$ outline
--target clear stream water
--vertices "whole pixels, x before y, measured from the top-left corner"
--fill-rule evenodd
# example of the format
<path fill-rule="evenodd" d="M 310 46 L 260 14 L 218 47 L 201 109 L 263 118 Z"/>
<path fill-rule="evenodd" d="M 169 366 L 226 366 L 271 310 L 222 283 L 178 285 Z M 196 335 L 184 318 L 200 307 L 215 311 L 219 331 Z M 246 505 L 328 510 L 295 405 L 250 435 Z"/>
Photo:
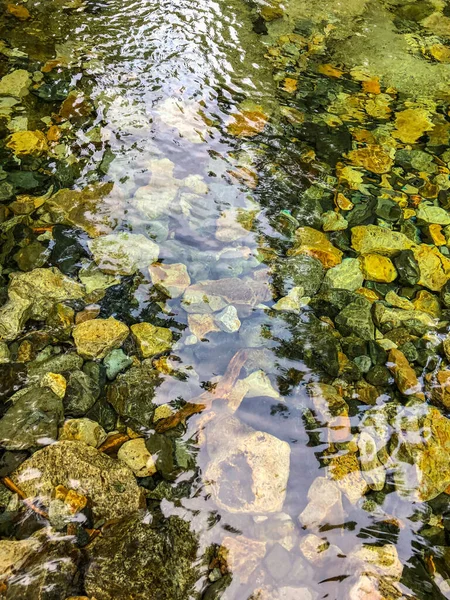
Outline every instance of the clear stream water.
<path fill-rule="evenodd" d="M 1 542 L 27 540 L 43 529 L 51 539 L 60 536 L 83 550 L 69 582 L 52 583 L 45 545 L 22 563 L 5 550 L 0 592 L 7 598 L 186 599 L 262 600 L 450 598 L 448 444 L 450 430 L 439 433 L 423 420 L 434 405 L 446 419 L 445 384 L 435 382 L 449 360 L 442 345 L 450 318 L 444 280 L 430 288 L 423 273 L 410 282 L 396 261 L 405 248 L 381 247 L 371 254 L 390 257 L 397 268 L 393 280 L 360 272 L 361 255 L 350 235 L 352 227 L 373 225 L 402 233 L 413 244 L 435 246 L 447 261 L 446 218 L 419 219 L 415 210 L 424 202 L 447 212 L 450 165 L 449 141 L 450 19 L 447 3 L 440 0 L 257 1 L 121 0 L 28 1 L 16 6 L 2 4 L 0 76 L 23 68 L 33 77 L 29 92 L 9 107 L 7 92 L 0 97 L 2 181 L 8 182 L 2 204 L 2 298 L 6 302 L 10 273 L 57 266 L 71 280 L 81 282 L 80 268 L 102 263 L 92 250 L 92 240 L 125 232 L 155 241 L 162 265 L 185 264 L 191 283 L 222 280 L 216 312 L 204 289 L 196 308 L 181 295 L 171 298 L 154 287 L 143 248 L 137 251 L 137 267 L 126 274 L 115 271 L 116 256 L 105 259 L 116 280 L 82 300 L 65 303 L 81 314 L 86 304 L 100 320 L 112 317 L 128 325 L 145 322 L 172 330 L 172 348 L 151 354 L 155 378 L 138 400 L 130 390 L 131 409 L 104 417 L 65 405 L 65 419 L 89 417 L 110 432 L 152 438 L 156 424 L 141 416 L 152 407 L 169 404 L 175 414 L 188 402 L 206 407 L 163 433 L 168 443 L 172 470 L 136 480 L 144 488 L 147 519 L 177 515 L 189 523 L 198 540 L 198 578 L 192 589 L 148 591 L 146 582 L 162 565 L 142 565 L 142 558 L 117 541 L 119 570 L 123 552 L 127 584 L 108 587 L 100 577 L 97 588 L 84 580 L 95 556 L 105 519 L 93 517 L 84 527 L 98 536 L 92 541 L 73 539 L 73 529 L 36 513 L 36 505 L 48 512 L 48 500 L 23 505 L 10 481 L 22 488 L 12 469 L 3 468 Z M 70 323 L 64 335 L 48 315 L 24 321 L 15 336 L 3 336 L 4 414 L 14 405 L 13 392 L 37 385 L 32 369 L 52 355 L 76 354 Z M 101 182 L 114 184 L 85 206 L 78 196 L 59 212 L 47 204 L 26 212 L 12 206 L 18 196 L 51 197 L 60 189 L 84 190 Z M 386 441 L 392 457 L 382 462 L 383 444 L 377 441 L 379 486 L 363 468 L 359 439 L 363 431 Z M 42 131 L 47 137 L 45 152 L 16 152 L 8 143 L 19 131 Z M 55 440 L 46 438 L 23 448 L 2 442 L 3 465 L 18 465 Z M 401 349 L 420 387 L 403 385 L 392 363 L 391 348 Z M 376 304 L 404 313 L 377 325 L 367 336 L 363 323 Z M 102 356 L 96 362 L 100 400 L 111 399 L 114 378 L 106 378 Z M 343 258 L 357 270 L 341 284 L 332 284 L 329 273 Z M 298 242 L 301 226 L 324 232 L 335 248 L 330 251 L 326 241 Z M 363 544 L 389 551 L 392 562 L 361 555 Z M 143 358 L 132 336 L 122 346 L 137 366 Z M 43 253 L 20 262 L 15 253 L 37 243 Z M 92 490 L 69 473 L 66 481 L 89 499 Z M 436 464 L 427 428 L 443 441 Z M 275 304 L 294 288 L 294 297 L 287 312 Z M 80 96 L 67 113 L 60 107 L 74 91 Z M 421 482 L 429 475 L 435 486 L 425 499 Z M 389 422 L 380 415 L 387 406 L 398 412 Z M 346 306 L 354 307 L 354 319 L 339 318 Z M 411 109 L 404 133 L 398 114 Z M 373 159 L 349 154 L 366 146 Z M 296 266 L 292 255 L 314 257 Z M 330 484 L 314 493 L 318 477 Z"/>

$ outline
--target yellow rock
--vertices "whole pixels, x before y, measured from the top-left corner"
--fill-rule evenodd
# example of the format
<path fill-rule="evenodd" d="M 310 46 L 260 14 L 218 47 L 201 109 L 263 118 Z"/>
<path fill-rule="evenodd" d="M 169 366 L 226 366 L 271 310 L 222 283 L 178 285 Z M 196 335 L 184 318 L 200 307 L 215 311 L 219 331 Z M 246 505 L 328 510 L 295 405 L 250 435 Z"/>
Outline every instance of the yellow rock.
<path fill-rule="evenodd" d="M 432 291 L 440 291 L 450 277 L 450 260 L 440 253 L 438 249 L 433 246 L 429 246 L 425 244 L 422 244 L 413 248 L 414 257 L 418 263 L 420 271 L 420 278 L 418 284 L 428 288 Z"/>
<path fill-rule="evenodd" d="M 148 358 L 167 351 L 171 348 L 172 342 L 172 333 L 169 328 L 157 327 L 150 323 L 143 322 L 131 326 L 131 331 L 141 354 L 142 358 Z"/>
<path fill-rule="evenodd" d="M 429 113 L 426 109 L 417 107 L 419 108 L 409 108 L 396 114 L 396 118 L 395 123 L 396 129 L 393 133 L 393 136 L 406 144 L 413 144 L 426 132 L 432 130 L 434 126 L 429 117 Z"/>
<path fill-rule="evenodd" d="M 431 315 L 432 317 L 439 318 L 441 313 L 441 309 L 439 301 L 437 297 L 433 294 L 425 290 L 420 290 L 417 294 L 413 302 L 414 308 L 419 311 L 425 312 Z"/>
<path fill-rule="evenodd" d="M 446 239 L 443 233 L 442 232 L 442 226 L 438 224 L 431 224 L 428 229 L 433 242 L 436 246 L 443 246 L 447 244 Z"/>
<path fill-rule="evenodd" d="M 389 353 L 387 366 L 393 375 L 399 391 L 404 395 L 414 395 L 424 400 L 424 395 L 422 391 L 422 387 L 413 368 L 410 365 L 404 354 L 399 349 L 392 349 Z"/>
<path fill-rule="evenodd" d="M 287 253 L 290 255 L 307 254 L 316 258 L 322 263 L 325 268 L 331 268 L 341 263 L 343 254 L 339 249 L 332 245 L 324 233 L 309 227 L 301 227 L 296 230 L 296 239 L 293 248 Z"/>
<path fill-rule="evenodd" d="M 15 17 L 20 20 L 24 21 L 30 18 L 30 13 L 26 7 L 22 5 L 11 4 L 7 4 L 7 13 Z"/>
<path fill-rule="evenodd" d="M 47 387 L 51 389 L 58 397 L 63 398 L 65 395 L 67 386 L 67 382 L 64 376 L 60 374 L 50 372 L 45 374 L 40 383 L 41 387 Z"/>
<path fill-rule="evenodd" d="M 348 158 L 354 165 L 365 168 L 367 170 L 377 174 L 389 173 L 394 163 L 392 158 L 389 153 L 384 150 L 380 145 L 372 144 L 367 146 L 364 148 L 359 148 L 348 153 Z"/>
<path fill-rule="evenodd" d="M 373 290 L 368 289 L 368 288 L 363 287 L 357 289 L 356 292 L 357 293 L 363 296 L 372 303 L 376 302 L 380 299 L 379 295 Z"/>
<path fill-rule="evenodd" d="M 352 504 L 356 504 L 364 494 L 368 491 L 369 487 L 361 473 L 358 460 L 355 454 L 351 453 L 347 453 L 332 458 L 328 467 L 331 477 L 337 484 L 341 491 L 346 494 L 349 500 Z"/>
<path fill-rule="evenodd" d="M 394 256 L 403 250 L 410 249 L 415 245 L 406 235 L 399 232 L 392 231 L 375 225 L 369 225 L 367 226 L 357 226 L 352 228 L 352 246 L 356 252 L 364 255 L 374 253 L 380 254 L 386 256 Z"/>
<path fill-rule="evenodd" d="M 285 78 L 283 82 L 282 88 L 286 91 L 286 92 L 291 93 L 295 92 L 297 90 L 298 82 L 296 79 L 290 78 Z"/>
<path fill-rule="evenodd" d="M 238 137 L 254 137 L 263 131 L 268 120 L 268 116 L 263 111 L 262 107 L 255 106 L 253 110 L 244 110 L 240 113 L 233 115 L 234 121 L 228 125 L 228 132 L 232 135 Z"/>
<path fill-rule="evenodd" d="M 167 404 L 163 404 L 158 406 L 155 410 L 153 418 L 153 422 L 157 423 L 156 422 L 162 419 L 170 417 L 173 413 L 173 409 Z"/>
<path fill-rule="evenodd" d="M 365 279 L 372 281 L 384 283 L 389 283 L 395 280 L 397 276 L 397 272 L 395 267 L 391 260 L 387 257 L 375 253 L 373 254 L 368 254 L 362 257 L 361 258 L 361 266 Z"/>
<path fill-rule="evenodd" d="M 31 156 L 38 157 L 48 150 L 47 140 L 44 134 L 39 131 L 18 131 L 11 135 L 7 144 L 7 147 L 13 150 L 14 154 L 19 157 L 30 155 Z"/>
<path fill-rule="evenodd" d="M 338 193 L 335 199 L 335 203 L 337 207 L 344 211 L 351 211 L 354 206 L 354 204 L 348 199 L 347 199 L 345 195 L 341 193 Z"/>
<path fill-rule="evenodd" d="M 111 317 L 108 319 L 97 319 L 86 321 L 75 326 L 73 330 L 73 337 L 76 345 L 77 351 L 83 358 L 90 359 L 102 359 L 112 350 L 120 347 L 127 337 L 129 333 L 128 327 L 123 323 Z"/>
<path fill-rule="evenodd" d="M 435 44 L 427 48 L 432 57 L 439 62 L 448 63 L 450 62 L 450 48 L 442 44 Z"/>

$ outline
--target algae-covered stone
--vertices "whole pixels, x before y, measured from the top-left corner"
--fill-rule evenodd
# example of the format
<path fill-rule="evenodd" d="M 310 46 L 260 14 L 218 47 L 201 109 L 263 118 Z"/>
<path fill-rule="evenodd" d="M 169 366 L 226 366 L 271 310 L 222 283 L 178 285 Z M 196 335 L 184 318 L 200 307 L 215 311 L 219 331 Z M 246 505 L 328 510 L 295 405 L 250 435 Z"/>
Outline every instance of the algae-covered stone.
<path fill-rule="evenodd" d="M 301 227 L 295 232 L 296 239 L 293 247 L 287 254 L 294 256 L 300 254 L 306 254 L 319 260 L 326 269 L 333 267 L 341 263 L 342 259 L 343 253 L 331 243 L 325 234 L 310 227 Z"/>
<path fill-rule="evenodd" d="M 0 420 L 0 445 L 9 450 L 22 450 L 49 444 L 56 440 L 58 436 L 58 428 L 63 418 L 63 407 L 62 400 L 48 388 L 33 388 L 26 392 L 11 406 Z"/>
<path fill-rule="evenodd" d="M 394 256 L 403 250 L 407 250 L 413 247 L 414 243 L 404 234 L 374 225 L 368 225 L 366 226 L 357 226 L 352 228 L 352 246 L 354 250 L 363 255 L 375 253 L 387 256 Z"/>
<path fill-rule="evenodd" d="M 70 419 L 66 421 L 61 429 L 59 437 L 60 440 L 64 440 L 81 441 L 95 448 L 99 447 L 106 439 L 107 435 L 103 428 L 98 423 L 87 418 L 81 418 L 79 419 Z"/>
<path fill-rule="evenodd" d="M 329 464 L 328 470 L 331 477 L 340 489 L 347 497 L 352 504 L 356 504 L 367 491 L 369 487 L 366 481 L 362 476 L 357 458 L 354 453 L 348 452 L 331 457 Z"/>
<path fill-rule="evenodd" d="M 125 324 L 111 317 L 108 319 L 97 319 L 86 321 L 75 326 L 73 330 L 73 336 L 78 353 L 84 358 L 91 359 L 102 359 L 115 348 L 119 348 L 128 336 L 129 330 Z"/>
<path fill-rule="evenodd" d="M 27 497 L 39 496 L 44 504 L 48 504 L 55 487 L 59 485 L 75 490 L 91 500 L 94 519 L 109 519 L 120 518 L 133 513 L 138 510 L 141 504 L 141 495 L 133 473 L 126 465 L 109 457 L 81 441 L 59 441 L 35 453 L 11 474 L 11 478 Z"/>
<path fill-rule="evenodd" d="M 85 578 L 85 587 L 88 595 L 99 600 L 134 600 L 138 598 L 157 598 L 161 600 L 183 600 L 193 595 L 194 587 L 200 576 L 196 566 L 197 562 L 198 542 L 196 537 L 191 531 L 188 523 L 175 515 L 163 520 L 152 520 L 149 513 L 139 513 L 108 527 L 96 540 L 90 549 L 90 561 Z"/>
<path fill-rule="evenodd" d="M 131 326 L 131 331 L 138 347 L 140 353 L 143 358 L 148 358 L 167 351 L 171 348 L 172 342 L 172 334 L 171 329 L 155 326 L 150 323 L 139 323 Z"/>
<path fill-rule="evenodd" d="M 397 276 L 397 272 L 395 267 L 391 260 L 387 257 L 379 254 L 371 253 L 372 254 L 367 254 L 361 257 L 361 266 L 366 280 L 384 283 L 390 283 L 395 280 Z"/>
<path fill-rule="evenodd" d="M 158 374 L 152 367 L 150 361 L 143 361 L 142 365 L 138 367 L 132 367 L 122 374 L 119 374 L 115 380 L 107 389 L 107 400 L 119 415 L 125 418 L 131 418 L 139 424 L 145 427 L 149 427 L 152 423 L 155 406 L 152 401 L 154 397 L 155 388 L 158 383 Z"/>
<path fill-rule="evenodd" d="M 405 285 L 413 286 L 417 284 L 420 278 L 420 271 L 419 266 L 415 258 L 412 250 L 405 250 L 393 259 L 399 278 L 399 282 Z"/>
<path fill-rule="evenodd" d="M 99 268 L 106 273 L 116 275 L 131 275 L 140 269 L 147 267 L 158 259 L 159 251 L 159 246 L 143 235 L 123 232 L 102 236 L 90 241 L 88 245 Z"/>
<path fill-rule="evenodd" d="M 376 443 L 369 433 L 362 431 L 359 436 L 358 440 L 359 458 L 363 476 L 367 483 L 370 489 L 377 491 L 383 490 L 386 478 L 386 470 L 379 460 L 377 454 L 377 448 Z"/>
<path fill-rule="evenodd" d="M 0 96 L 11 96 L 20 99 L 28 95 L 30 86 L 32 81 L 30 73 L 23 69 L 18 69 L 4 76 L 0 81 Z"/>
<path fill-rule="evenodd" d="M 17 131 L 11 135 L 6 145 L 9 148 L 13 151 L 16 156 L 20 158 L 26 156 L 38 157 L 48 150 L 47 140 L 44 134 L 40 131 Z"/>
<path fill-rule="evenodd" d="M 388 173 L 391 169 L 394 163 L 392 156 L 381 146 L 374 144 L 370 144 L 365 147 L 352 150 L 348 155 L 349 160 L 355 165 L 362 167 L 369 171 L 378 174 Z"/>
<path fill-rule="evenodd" d="M 302 287 L 304 291 L 304 296 L 312 296 L 316 294 L 321 285 L 325 275 L 325 271 L 320 261 L 314 257 L 303 254 L 286 258 L 277 263 L 273 273 L 275 285 L 282 295 L 287 295 L 293 287 Z"/>
<path fill-rule="evenodd" d="M 333 211 L 328 211 L 322 215 L 322 227 L 324 232 L 341 231 L 348 229 L 348 223 L 344 217 L 340 214 Z"/>
<path fill-rule="evenodd" d="M 375 330 L 371 313 L 371 305 L 369 301 L 362 297 L 352 302 L 342 310 L 336 318 L 336 325 L 343 335 L 350 335 L 354 334 L 364 340 L 373 340 L 375 336 Z"/>
<path fill-rule="evenodd" d="M 290 449 L 288 444 L 267 433 L 254 430 L 242 424 L 232 416 L 218 421 L 207 433 L 208 449 L 211 459 L 205 474 L 205 480 L 209 483 L 215 502 L 219 507 L 232 513 L 268 513 L 280 511 L 284 503 L 290 464 Z"/>
<path fill-rule="evenodd" d="M 171 298 L 175 298 L 181 296 L 190 284 L 190 278 L 185 265 L 180 263 L 167 265 L 158 263 L 149 266 L 149 270 L 152 282 L 155 286 L 159 288 L 167 295 Z"/>
<path fill-rule="evenodd" d="M 373 313 L 374 321 L 377 327 L 383 332 L 403 326 L 414 331 L 423 330 L 422 336 L 427 330 L 436 328 L 436 321 L 429 314 L 415 310 L 407 310 L 396 308 L 391 308 L 386 306 L 380 302 L 376 302 L 374 306 Z"/>
<path fill-rule="evenodd" d="M 323 283 L 324 286 L 336 289 L 344 289 L 354 291 L 361 287 L 364 281 L 364 276 L 358 259 L 347 258 L 342 261 L 342 263 L 328 270 Z"/>
<path fill-rule="evenodd" d="M 433 129 L 434 125 L 430 119 L 430 114 L 425 108 L 417 107 L 409 108 L 396 114 L 395 124 L 396 128 L 393 133 L 394 137 L 407 144 L 414 144 L 424 133 Z"/>
<path fill-rule="evenodd" d="M 148 451 L 144 438 L 135 438 L 124 443 L 119 450 L 118 455 L 118 459 L 124 462 L 133 472 L 138 477 L 146 477 L 154 475 L 157 469 L 152 454 Z"/>

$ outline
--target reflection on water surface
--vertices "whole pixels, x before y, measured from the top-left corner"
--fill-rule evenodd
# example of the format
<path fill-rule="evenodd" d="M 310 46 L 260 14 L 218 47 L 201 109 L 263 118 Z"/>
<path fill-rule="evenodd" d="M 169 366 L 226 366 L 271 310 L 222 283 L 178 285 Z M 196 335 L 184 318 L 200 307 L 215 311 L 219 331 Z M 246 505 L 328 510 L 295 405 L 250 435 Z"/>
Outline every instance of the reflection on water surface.
<path fill-rule="evenodd" d="M 60 0 L 3 5 L 0 23 L 0 219 L 2 284 L 0 315 L 0 478 L 0 593 L 4 598 L 210 600 L 422 599 L 450 597 L 449 527 L 450 499 L 450 367 L 449 145 L 450 11 L 442 1 L 235 0 L 204 3 Z"/>

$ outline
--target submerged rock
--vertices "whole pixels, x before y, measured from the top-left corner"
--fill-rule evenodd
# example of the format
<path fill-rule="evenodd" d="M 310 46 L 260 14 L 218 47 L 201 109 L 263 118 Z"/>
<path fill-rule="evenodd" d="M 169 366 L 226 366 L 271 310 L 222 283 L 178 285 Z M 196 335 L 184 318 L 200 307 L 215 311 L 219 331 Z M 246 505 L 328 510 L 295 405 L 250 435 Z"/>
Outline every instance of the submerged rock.
<path fill-rule="evenodd" d="M 120 448 L 117 455 L 118 459 L 124 462 L 133 472 L 138 477 L 146 477 L 154 475 L 157 469 L 151 453 L 148 451 L 144 438 L 136 438 L 125 442 Z"/>
<path fill-rule="evenodd" d="M 11 478 L 27 497 L 39 496 L 44 504 L 49 504 L 52 493 L 56 486 L 61 485 L 69 489 L 74 489 L 91 500 L 94 518 L 99 519 L 121 518 L 138 510 L 141 504 L 141 494 L 132 471 L 124 464 L 109 457 L 81 441 L 59 441 L 35 453 L 11 474 Z"/>
<path fill-rule="evenodd" d="M 306 528 L 315 528 L 327 525 L 341 525 L 344 521 L 344 510 L 342 504 L 342 497 L 341 492 L 336 483 L 325 477 L 317 477 L 310 487 L 308 493 L 308 504 L 299 517 L 300 523 Z"/>
<path fill-rule="evenodd" d="M 180 263 L 167 265 L 157 263 L 159 264 L 150 265 L 149 269 L 152 282 L 156 287 L 162 290 L 165 294 L 171 298 L 175 298 L 181 296 L 189 285 L 191 281 L 185 265 Z"/>
<path fill-rule="evenodd" d="M 50 444 L 58 438 L 58 428 L 63 419 L 63 407 L 62 400 L 48 388 L 32 388 L 19 398 L 0 420 L 0 446 L 10 450 L 22 450 Z"/>
<path fill-rule="evenodd" d="M 296 239 L 293 247 L 287 254 L 294 256 L 300 254 L 305 254 L 313 257 L 319 260 L 326 269 L 336 266 L 342 262 L 343 253 L 331 243 L 325 234 L 310 227 L 301 227 L 295 232 Z"/>
<path fill-rule="evenodd" d="M 288 444 L 265 432 L 258 432 L 240 423 L 237 419 L 230 417 L 215 424 L 218 429 L 214 437 L 214 425 L 208 433 L 208 449 L 211 459 L 205 474 L 205 480 L 209 482 L 215 501 L 219 507 L 232 513 L 266 513 L 281 511 L 285 498 L 287 481 L 289 476 L 290 460 L 290 448 Z"/>
<path fill-rule="evenodd" d="M 176 516 L 172 516 L 160 523 L 153 522 L 150 513 L 139 513 L 107 528 L 92 546 L 89 553 L 90 559 L 86 574 L 85 583 L 87 594 L 99 600 L 134 600 L 138 598 L 157 598 L 161 600 L 184 600 L 190 597 L 200 576 L 196 566 L 198 543 L 196 536 L 190 531 L 189 524 Z"/>
<path fill-rule="evenodd" d="M 84 287 L 80 284 L 63 275 L 56 267 L 46 269 L 38 268 L 26 273 L 11 273 L 10 283 L 8 287 L 8 301 L 0 310 L 0 338 L 7 341 L 15 339 L 19 334 L 29 319 L 42 320 L 48 316 L 54 304 L 61 302 L 84 298 Z"/>
<path fill-rule="evenodd" d="M 364 276 L 358 259 L 347 258 L 342 261 L 342 263 L 328 270 L 323 283 L 324 287 L 328 287 L 336 289 L 344 289 L 354 291 L 363 286 Z"/>
<path fill-rule="evenodd" d="M 61 429 L 59 437 L 60 440 L 64 440 L 81 441 L 95 448 L 99 447 L 106 439 L 107 435 L 103 428 L 98 423 L 87 418 L 81 418 L 79 419 L 70 419 L 66 421 Z"/>
<path fill-rule="evenodd" d="M 73 336 L 78 353 L 84 358 L 89 359 L 102 359 L 115 348 L 119 348 L 128 336 L 129 330 L 125 324 L 111 317 L 108 319 L 96 319 L 83 322 L 73 328 Z"/>
<path fill-rule="evenodd" d="M 23 69 L 18 69 L 4 76 L 0 81 L 0 96 L 11 96 L 20 99 L 29 94 L 29 89 L 31 85 L 32 81 L 30 73 Z"/>
<path fill-rule="evenodd" d="M 89 248 L 93 255 L 94 260 L 101 270 L 108 274 L 119 275 L 131 275 L 140 269 L 146 268 L 158 259 L 159 251 L 159 246 L 143 235 L 123 232 L 102 236 L 88 242 Z"/>
<path fill-rule="evenodd" d="M 404 250 L 408 250 L 414 246 L 414 243 L 404 234 L 374 225 L 358 226 L 352 228 L 352 246 L 358 253 L 363 255 L 376 253 L 385 256 L 392 256 Z"/>
<path fill-rule="evenodd" d="M 277 264 L 273 274 L 275 285 L 282 295 L 288 294 L 293 287 L 302 287 L 304 291 L 304 296 L 312 296 L 317 293 L 321 285 L 325 275 L 325 271 L 320 261 L 314 257 L 304 254 L 285 258 Z"/>
<path fill-rule="evenodd" d="M 170 329 L 156 326 L 150 323 L 139 323 L 131 326 L 131 332 L 139 350 L 141 356 L 145 359 L 167 351 L 171 348 L 172 342 L 172 333 Z"/>
<path fill-rule="evenodd" d="M 40 131 L 17 131 L 11 135 L 6 145 L 11 149 L 18 158 L 26 156 L 39 157 L 48 150 L 47 140 L 44 134 Z"/>

